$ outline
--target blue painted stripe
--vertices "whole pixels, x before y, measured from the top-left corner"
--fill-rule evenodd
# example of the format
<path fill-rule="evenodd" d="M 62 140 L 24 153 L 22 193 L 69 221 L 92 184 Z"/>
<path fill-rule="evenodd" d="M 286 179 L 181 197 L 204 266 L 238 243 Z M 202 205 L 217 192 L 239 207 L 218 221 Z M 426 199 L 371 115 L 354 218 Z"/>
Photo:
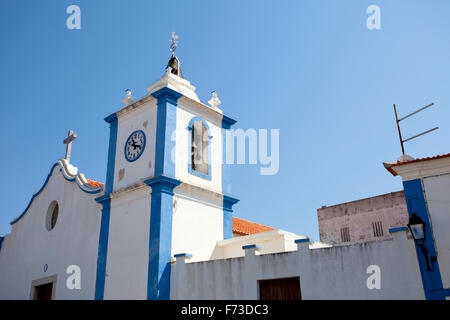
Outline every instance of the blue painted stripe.
<path fill-rule="evenodd" d="M 231 194 L 231 164 L 228 164 L 226 160 L 227 143 L 226 138 L 226 134 L 227 130 L 231 129 L 231 126 L 236 123 L 236 121 L 224 115 L 223 114 L 222 123 L 222 194 Z"/>
<path fill-rule="evenodd" d="M 182 257 L 187 257 L 192 258 L 192 255 L 187 253 L 181 253 L 179 254 L 175 254 L 174 256 L 175 258 Z"/>
<path fill-rule="evenodd" d="M 10 222 L 10 225 L 12 225 L 19 221 L 26 213 L 30 207 L 34 199 L 43 191 L 47 184 L 49 180 L 52 175 L 54 169 L 58 164 L 59 163 L 55 163 L 52 167 L 43 185 L 39 190 L 39 191 L 34 194 L 31 199 L 29 203 L 25 209 L 19 217 Z"/>
<path fill-rule="evenodd" d="M 398 227 L 394 228 L 390 228 L 389 230 L 389 233 L 391 233 L 403 231 L 408 231 L 408 227 Z"/>
<path fill-rule="evenodd" d="M 225 195 L 223 195 L 223 239 L 228 239 L 233 237 L 233 229 L 232 214 L 233 210 L 232 209 L 233 205 L 237 203 L 239 200 L 235 198 Z"/>
<path fill-rule="evenodd" d="M 96 194 L 101 192 L 103 190 L 101 189 L 89 191 L 82 188 L 77 183 L 78 188 L 84 192 L 88 194 Z M 64 176 L 66 175 L 62 174 L 63 177 L 66 181 L 71 182 L 75 182 L 76 180 L 76 178 L 74 178 L 70 179 L 66 177 Z M 63 169 L 60 169 L 60 173 L 62 170 Z"/>
<path fill-rule="evenodd" d="M 108 123 L 110 124 L 110 135 L 109 144 L 107 168 L 105 188 L 105 194 L 110 194 L 113 190 L 114 177 L 115 163 L 116 149 L 117 139 L 118 123 L 118 119 L 116 113 L 114 113 L 104 119 Z"/>
<path fill-rule="evenodd" d="M 235 198 L 225 195 L 227 194 L 231 194 L 231 164 L 228 164 L 226 160 L 227 143 L 226 138 L 226 133 L 236 121 L 227 116 L 223 115 L 222 122 L 222 183 L 223 205 L 223 239 L 228 239 L 233 237 L 232 208 L 239 200 Z"/>
<path fill-rule="evenodd" d="M 32 197 L 24 211 L 16 218 L 12 221 L 11 220 L 10 225 L 12 225 L 16 223 L 23 218 L 28 211 L 32 204 L 34 200 L 45 188 L 49 181 L 50 177 L 51 177 L 56 166 L 60 166 L 58 162 L 54 164 L 53 164 L 47 177 L 43 185 L 42 186 Z M 102 191 L 101 189 L 90 191 L 85 190 L 82 188 L 77 184 L 78 188 L 84 192 L 90 194 L 94 194 L 98 193 Z M 73 182 L 76 180 L 74 179 L 69 179 L 64 176 L 65 175 L 61 173 L 65 180 L 69 182 Z"/>
<path fill-rule="evenodd" d="M 301 243 L 309 243 L 312 241 L 308 238 L 305 238 L 301 239 L 296 239 L 295 242 L 296 244 Z"/>
<path fill-rule="evenodd" d="M 157 176 L 144 182 L 152 188 L 151 199 L 149 246 L 148 282 L 147 291 L 147 299 L 152 300 L 166 300 L 170 299 L 170 283 L 171 261 L 172 229 L 173 199 L 173 189 L 181 183 L 181 181 L 168 177 L 162 176 Z"/>
<path fill-rule="evenodd" d="M 176 111 L 178 99 L 183 95 L 171 89 L 166 87 L 157 91 L 152 94 L 157 100 L 156 142 L 155 149 L 155 170 L 154 177 L 144 182 L 152 188 L 151 198 L 151 202 L 149 244 L 149 258 L 147 288 L 147 299 L 163 300 L 170 299 L 171 244 L 172 234 L 173 194 L 173 189 L 182 182 L 175 179 L 175 159 L 172 160 L 172 151 L 176 146 L 176 141 L 172 141 L 172 135 L 176 130 Z"/>
<path fill-rule="evenodd" d="M 0 251 L 2 247 L 2 241 L 3 243 L 4 237 L 3 236 L 0 236 Z"/>
<path fill-rule="evenodd" d="M 424 247 L 428 250 L 429 261 L 432 270 L 427 270 L 424 256 L 419 245 L 415 242 L 416 252 L 420 268 L 425 295 L 427 300 L 440 300 L 445 299 L 445 291 L 443 287 L 438 261 L 432 261 L 431 257 L 437 257 L 436 250 L 434 244 L 429 216 L 423 191 L 421 179 L 414 179 L 416 180 L 404 181 L 403 183 L 405 196 L 409 217 L 414 213 L 418 215 L 425 223 L 425 240 Z"/>
<path fill-rule="evenodd" d="M 156 143 L 155 150 L 155 176 L 162 175 L 173 177 L 175 177 L 175 158 L 173 162 L 170 156 L 176 145 L 176 142 L 171 140 L 171 135 L 176 129 L 176 114 L 177 100 L 183 95 L 169 88 L 165 87 L 151 94 L 158 100 L 157 105 Z"/>
<path fill-rule="evenodd" d="M 258 245 L 254 244 L 250 244 L 252 245 L 248 245 L 242 246 L 242 248 L 243 250 L 255 248 L 256 249 L 262 249 L 262 247 Z"/>
<path fill-rule="evenodd" d="M 109 196 L 102 196 L 95 199 L 98 203 L 102 204 L 101 217 L 99 240 L 96 276 L 95 293 L 94 300 L 103 300 L 104 298 L 105 279 L 106 273 L 107 255 L 109 232 L 111 200 Z"/>
<path fill-rule="evenodd" d="M 104 296 L 105 283 L 107 260 L 108 243 L 110 219 L 111 203 L 110 194 L 113 190 L 114 176 L 115 160 L 117 139 L 118 123 L 118 119 L 116 113 L 114 113 L 104 119 L 108 123 L 110 124 L 110 133 L 107 168 L 105 188 L 105 192 L 104 195 L 97 198 L 95 200 L 102 205 L 99 238 L 97 265 L 95 289 L 95 294 L 94 298 L 97 300 L 103 300 Z"/>

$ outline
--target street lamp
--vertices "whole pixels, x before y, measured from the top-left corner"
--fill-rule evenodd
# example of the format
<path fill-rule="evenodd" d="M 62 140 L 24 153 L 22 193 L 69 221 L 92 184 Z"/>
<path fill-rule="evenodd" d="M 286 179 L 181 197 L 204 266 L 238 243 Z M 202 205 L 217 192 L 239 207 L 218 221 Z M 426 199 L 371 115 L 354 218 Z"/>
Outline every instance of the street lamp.
<path fill-rule="evenodd" d="M 425 241 L 425 224 L 424 222 L 417 214 L 413 213 L 410 218 L 409 221 L 408 225 L 407 225 L 415 241 L 419 246 L 425 259 L 426 265 L 426 269 L 431 272 L 431 267 L 429 261 L 427 249 L 424 245 Z"/>

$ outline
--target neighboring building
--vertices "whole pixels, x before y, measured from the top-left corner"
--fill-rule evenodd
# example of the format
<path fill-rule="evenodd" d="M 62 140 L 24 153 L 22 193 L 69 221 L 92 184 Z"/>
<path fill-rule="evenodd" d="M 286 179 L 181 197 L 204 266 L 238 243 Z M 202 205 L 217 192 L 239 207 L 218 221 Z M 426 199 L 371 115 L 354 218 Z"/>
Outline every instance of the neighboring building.
<path fill-rule="evenodd" d="M 367 242 L 372 241 L 379 241 L 391 239 L 388 229 L 405 226 L 408 222 L 408 215 L 403 191 L 399 191 L 368 198 L 349 202 L 331 206 L 324 206 L 317 210 L 319 226 L 320 240 L 321 242 L 333 244 L 350 244 Z"/>

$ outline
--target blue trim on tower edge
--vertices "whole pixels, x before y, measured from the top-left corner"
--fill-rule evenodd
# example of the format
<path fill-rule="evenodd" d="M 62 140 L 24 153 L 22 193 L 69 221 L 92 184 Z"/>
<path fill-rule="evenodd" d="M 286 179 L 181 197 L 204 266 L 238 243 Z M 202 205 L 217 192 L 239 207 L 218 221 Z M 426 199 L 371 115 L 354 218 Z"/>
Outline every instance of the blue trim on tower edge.
<path fill-rule="evenodd" d="M 166 300 L 170 299 L 170 285 L 171 263 L 172 227 L 173 201 L 173 189 L 177 186 L 181 184 L 181 181 L 168 177 L 162 176 L 158 176 L 144 181 L 149 186 L 152 188 L 151 195 L 150 229 L 149 244 L 149 254 L 147 296 L 147 300 Z"/>
<path fill-rule="evenodd" d="M 102 205 L 99 239 L 96 276 L 95 291 L 94 299 L 103 301 L 104 297 L 105 281 L 106 273 L 107 257 L 109 234 L 110 215 L 111 205 L 110 193 L 113 191 L 114 175 L 115 161 L 117 140 L 118 120 L 116 113 L 114 113 L 104 119 L 104 120 L 110 124 L 110 133 L 107 168 L 105 188 L 105 191 L 104 195 L 97 198 L 95 200 Z"/>
<path fill-rule="evenodd" d="M 235 124 L 237 120 L 234 120 L 224 115 L 223 114 L 222 123 L 222 183 L 223 205 L 223 239 L 228 239 L 233 237 L 232 206 L 240 200 L 226 195 L 224 194 L 231 194 L 231 164 L 227 164 L 226 159 L 226 130 L 231 129 L 231 126 Z"/>
<path fill-rule="evenodd" d="M 154 176 L 163 175 L 175 178 L 175 159 L 171 160 L 172 152 L 176 145 L 176 141 L 172 141 L 172 134 L 176 129 L 176 115 L 177 101 L 183 95 L 169 88 L 165 87 L 151 94 L 157 99 L 157 119 L 156 130 L 155 161 L 155 169 Z"/>
<path fill-rule="evenodd" d="M 427 270 L 424 255 L 415 241 L 416 252 L 423 284 L 425 296 L 427 300 L 445 300 L 445 296 L 449 294 L 450 289 L 444 289 L 437 258 L 432 260 L 432 257 L 437 257 L 436 250 L 434 244 L 430 221 L 422 185 L 421 179 L 414 179 L 416 180 L 405 181 L 403 182 L 405 198 L 406 200 L 409 218 L 414 213 L 418 215 L 425 223 L 425 240 L 424 247 L 427 248 L 431 270 Z"/>
<path fill-rule="evenodd" d="M 147 299 L 164 300 L 170 299 L 170 284 L 172 229 L 173 199 L 173 189 L 182 182 L 175 179 L 175 159 L 172 159 L 172 150 L 175 150 L 176 145 L 176 141 L 172 141 L 172 135 L 176 130 L 176 116 L 178 100 L 183 95 L 169 88 L 165 87 L 151 94 L 157 99 L 156 143 L 155 148 L 155 166 L 154 177 L 145 181 L 144 182 L 152 188 L 151 194 L 150 213 L 149 250 L 149 257 L 147 287 Z"/>

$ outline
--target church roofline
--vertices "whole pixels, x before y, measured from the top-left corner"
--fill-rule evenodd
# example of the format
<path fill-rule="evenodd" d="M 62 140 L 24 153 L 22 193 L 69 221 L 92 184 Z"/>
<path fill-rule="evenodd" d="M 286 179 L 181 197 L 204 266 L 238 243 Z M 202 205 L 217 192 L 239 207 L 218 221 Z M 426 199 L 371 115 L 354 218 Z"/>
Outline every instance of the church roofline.
<path fill-rule="evenodd" d="M 103 189 L 103 184 L 97 181 L 86 179 L 82 173 L 78 173 L 76 168 L 72 166 L 64 159 L 60 159 L 52 166 L 48 175 L 43 185 L 32 197 L 30 201 L 25 209 L 21 215 L 11 221 L 10 224 L 12 225 L 18 222 L 27 212 L 31 206 L 35 198 L 44 190 L 48 183 L 51 177 L 56 166 L 60 166 L 60 171 L 64 179 L 69 182 L 75 182 L 81 191 L 90 194 L 95 194 L 100 193 Z"/>

